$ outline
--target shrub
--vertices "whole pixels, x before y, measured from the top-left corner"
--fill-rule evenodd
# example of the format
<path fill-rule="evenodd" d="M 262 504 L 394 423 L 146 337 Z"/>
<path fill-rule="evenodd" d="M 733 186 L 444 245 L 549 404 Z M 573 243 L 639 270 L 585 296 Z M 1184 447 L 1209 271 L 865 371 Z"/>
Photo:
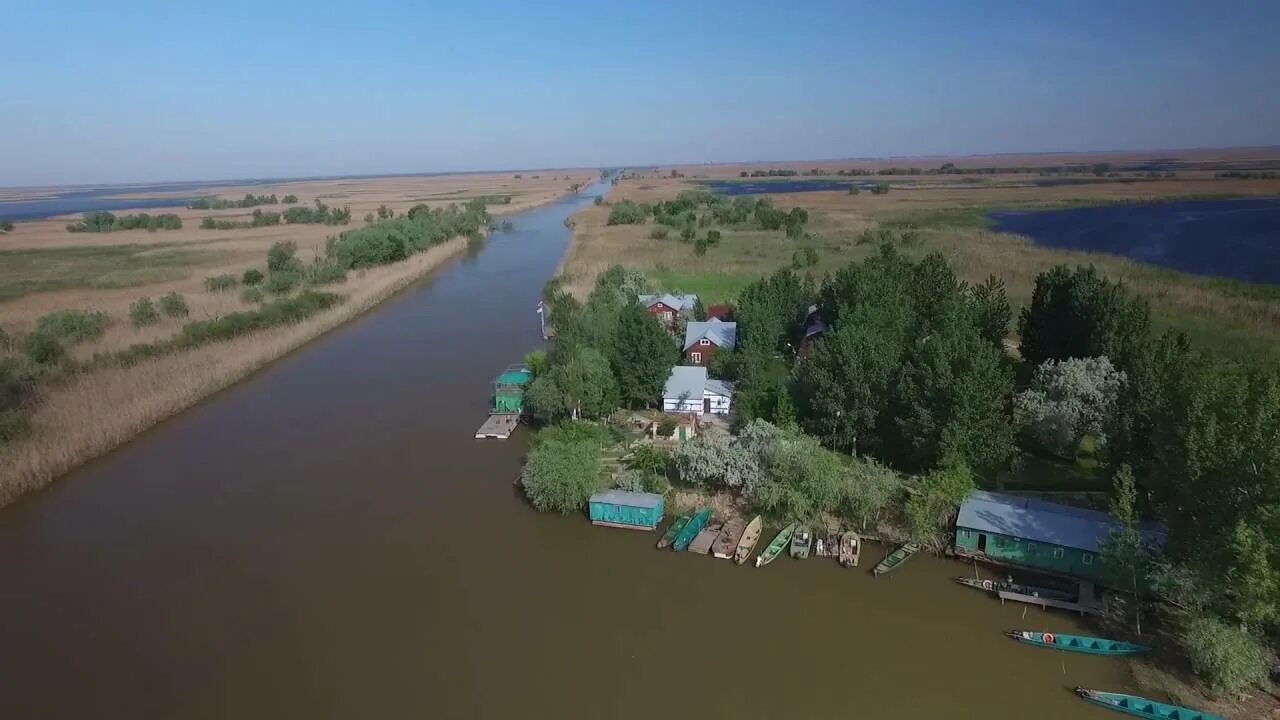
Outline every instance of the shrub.
<path fill-rule="evenodd" d="M 599 488 L 600 454 L 598 447 L 590 441 L 569 442 L 560 440 L 543 440 L 533 448 L 520 476 L 521 485 L 534 507 L 542 511 L 556 511 L 564 514 L 581 511 L 591 494 Z"/>
<path fill-rule="evenodd" d="M 61 310 L 45 315 L 38 320 L 36 332 L 41 333 L 70 345 L 96 339 L 102 336 L 108 324 L 108 317 L 105 313 L 81 310 Z"/>
<path fill-rule="evenodd" d="M 0 232 L 9 232 L 14 229 L 14 225 L 11 221 L 5 220 L 0 222 Z"/>
<path fill-rule="evenodd" d="M 234 274 L 222 274 L 214 276 L 207 277 L 204 282 L 206 289 L 211 292 L 222 292 L 229 291 L 238 286 L 239 280 Z"/>
<path fill-rule="evenodd" d="M 345 282 L 347 278 L 345 267 L 334 259 L 318 259 L 307 269 L 307 282 L 317 285 Z"/>
<path fill-rule="evenodd" d="M 1202 677 L 1215 692 L 1222 694 L 1236 693 L 1259 683 L 1267 677 L 1269 653 L 1259 641 L 1241 629 L 1229 625 L 1214 617 L 1200 617 L 1191 622 L 1182 636 L 1182 643 L 1196 673 Z"/>
<path fill-rule="evenodd" d="M 301 263 L 295 257 L 297 248 L 296 243 L 289 241 L 287 242 L 278 242 L 272 245 L 268 252 L 267 268 L 270 273 L 274 273 L 286 271 L 296 271 Z"/>
<path fill-rule="evenodd" d="M 798 269 L 815 266 L 818 261 L 818 256 L 817 252 L 814 248 L 807 247 L 801 248 L 794 251 L 791 264 L 793 268 Z"/>
<path fill-rule="evenodd" d="M 264 299 L 264 294 L 262 290 L 256 287 L 248 287 L 243 290 L 240 295 L 240 299 L 245 303 L 254 304 L 261 303 Z"/>
<path fill-rule="evenodd" d="M 692 226 L 685 226 L 681 232 L 680 237 L 683 242 L 692 242 L 696 234 L 696 229 Z"/>
<path fill-rule="evenodd" d="M 342 296 L 330 293 L 306 291 L 293 298 L 280 299 L 266 304 L 255 310 L 231 313 L 213 320 L 192 322 L 183 327 L 180 343 L 188 347 L 235 337 L 248 333 L 284 324 L 295 323 L 341 302 Z"/>
<path fill-rule="evenodd" d="M 143 297 L 135 301 L 130 305 L 129 312 L 130 319 L 135 327 L 142 327 L 156 323 L 160 319 L 155 305 L 149 297 Z"/>
<path fill-rule="evenodd" d="M 285 294 L 290 292 L 297 288 L 301 283 L 302 277 L 301 273 L 294 271 L 283 271 L 279 272 L 274 272 L 270 275 L 265 284 L 266 292 L 276 295 Z"/>
<path fill-rule="evenodd" d="M 604 200 L 603 196 L 597 195 L 594 199 L 594 205 L 599 206 L 604 204 Z"/>
<path fill-rule="evenodd" d="M 649 232 L 648 237 L 655 240 L 665 240 L 668 236 L 668 228 L 664 227 L 655 227 Z"/>
<path fill-rule="evenodd" d="M 281 201 L 284 204 L 294 204 L 298 203 L 298 199 L 296 195 L 288 194 L 283 197 Z"/>
<path fill-rule="evenodd" d="M 245 270 L 240 281 L 246 286 L 256 286 L 262 283 L 265 278 L 264 274 L 259 270 L 255 268 Z"/>
<path fill-rule="evenodd" d="M 718 230 L 713 229 L 708 231 L 706 237 L 706 241 L 708 245 L 714 247 L 720 244 L 722 237 L 722 233 Z"/>
<path fill-rule="evenodd" d="M 631 224 L 644 224 L 648 213 L 644 207 L 631 201 L 623 201 L 616 204 L 611 207 L 607 223 L 608 225 Z"/>
<path fill-rule="evenodd" d="M 43 366 L 53 365 L 61 362 L 66 356 L 66 349 L 58 339 L 47 333 L 37 331 L 28 335 L 24 343 L 23 352 L 35 364 Z"/>
<path fill-rule="evenodd" d="M 189 316 L 189 308 L 184 296 L 176 292 L 170 292 L 159 299 L 159 308 L 164 315 L 171 318 L 180 318 Z"/>

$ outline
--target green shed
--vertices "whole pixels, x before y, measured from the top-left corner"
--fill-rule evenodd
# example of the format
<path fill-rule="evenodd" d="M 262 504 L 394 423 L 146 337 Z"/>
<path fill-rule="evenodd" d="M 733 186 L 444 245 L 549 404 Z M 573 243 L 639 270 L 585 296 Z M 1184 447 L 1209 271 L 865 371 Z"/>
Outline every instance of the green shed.
<path fill-rule="evenodd" d="M 957 516 L 954 548 L 957 555 L 1002 564 L 1020 566 L 1035 570 L 1087 579 L 1105 585 L 1109 584 L 1107 569 L 1101 555 L 1102 547 L 1116 525 L 1106 513 L 999 493 L 978 491 L 971 494 L 962 505 Z M 1155 547 L 1163 545 L 1164 531 L 1156 526 L 1144 526 L 1143 531 L 1148 543 Z"/>
<path fill-rule="evenodd" d="M 659 494 L 612 489 L 592 495 L 589 499 L 589 511 L 592 524 L 632 529 L 655 530 L 662 518 L 664 511 L 664 497 Z"/>
<path fill-rule="evenodd" d="M 492 412 L 496 414 L 518 414 L 523 412 L 523 398 L 526 388 L 532 380 L 532 373 L 528 367 L 523 365 L 513 365 L 504 370 L 494 381 Z"/>

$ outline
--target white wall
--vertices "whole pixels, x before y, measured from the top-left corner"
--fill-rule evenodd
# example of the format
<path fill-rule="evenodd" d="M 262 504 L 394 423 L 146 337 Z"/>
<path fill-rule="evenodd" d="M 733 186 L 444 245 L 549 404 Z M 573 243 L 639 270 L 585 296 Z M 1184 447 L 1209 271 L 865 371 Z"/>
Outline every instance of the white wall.
<path fill-rule="evenodd" d="M 686 399 L 682 402 L 678 399 L 663 398 L 663 408 L 664 412 L 688 412 L 697 413 L 700 417 L 703 407 L 701 398 L 695 399 Z"/>
<path fill-rule="evenodd" d="M 711 413 L 720 415 L 729 414 L 731 405 L 731 398 L 721 395 L 711 393 L 708 391 L 704 391 L 704 398 L 711 400 Z"/>

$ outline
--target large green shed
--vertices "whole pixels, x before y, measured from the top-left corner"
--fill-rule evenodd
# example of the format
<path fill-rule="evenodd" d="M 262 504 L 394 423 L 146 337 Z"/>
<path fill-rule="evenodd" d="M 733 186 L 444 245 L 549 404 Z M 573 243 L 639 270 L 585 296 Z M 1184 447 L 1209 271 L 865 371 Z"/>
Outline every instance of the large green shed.
<path fill-rule="evenodd" d="M 494 381 L 492 412 L 496 414 L 518 414 L 523 412 L 523 397 L 526 389 L 533 377 L 529 367 L 522 365 L 513 365 L 504 370 Z"/>
<path fill-rule="evenodd" d="M 1106 513 L 999 493 L 973 492 L 963 503 L 957 516 L 954 547 L 956 555 L 1091 580 L 1108 585 L 1107 569 L 1102 557 L 1102 547 L 1117 525 Z M 1154 525 L 1142 528 L 1148 544 L 1157 547 L 1163 544 L 1164 531 Z"/>
<path fill-rule="evenodd" d="M 589 500 L 589 512 L 593 524 L 632 529 L 655 530 L 662 518 L 664 511 L 664 497 L 659 494 L 612 489 L 592 495 Z"/>

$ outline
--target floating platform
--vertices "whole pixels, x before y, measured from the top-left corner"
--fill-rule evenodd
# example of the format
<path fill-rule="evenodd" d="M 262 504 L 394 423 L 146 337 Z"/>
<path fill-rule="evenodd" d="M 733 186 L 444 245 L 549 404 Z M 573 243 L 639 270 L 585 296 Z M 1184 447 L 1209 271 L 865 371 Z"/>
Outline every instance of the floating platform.
<path fill-rule="evenodd" d="M 720 533 L 721 529 L 720 524 L 707 527 L 700 531 L 688 548 L 689 552 L 697 554 L 707 554 Z"/>
<path fill-rule="evenodd" d="M 506 413 L 502 414 L 491 414 L 474 435 L 476 439 L 508 439 L 519 423 L 520 415 L 513 413 Z"/>
<path fill-rule="evenodd" d="M 1043 609 L 1053 608 L 1091 615 L 1104 615 L 1104 605 L 1097 597 L 1092 583 L 1081 582 L 1079 592 L 1079 602 L 1064 601 L 1056 599 L 1001 590 L 997 593 L 1002 602 L 1008 600 L 1039 606 Z"/>

